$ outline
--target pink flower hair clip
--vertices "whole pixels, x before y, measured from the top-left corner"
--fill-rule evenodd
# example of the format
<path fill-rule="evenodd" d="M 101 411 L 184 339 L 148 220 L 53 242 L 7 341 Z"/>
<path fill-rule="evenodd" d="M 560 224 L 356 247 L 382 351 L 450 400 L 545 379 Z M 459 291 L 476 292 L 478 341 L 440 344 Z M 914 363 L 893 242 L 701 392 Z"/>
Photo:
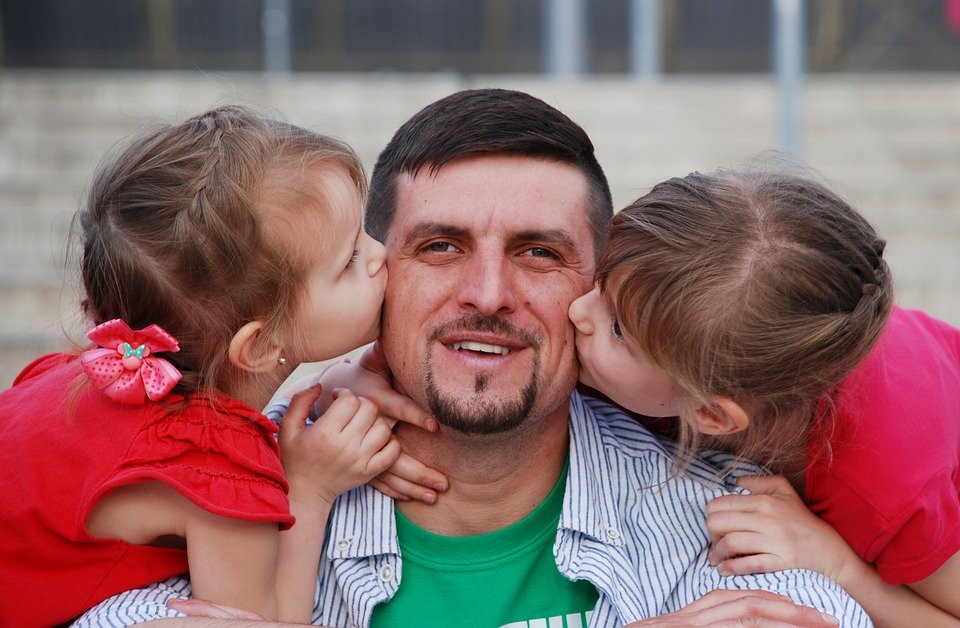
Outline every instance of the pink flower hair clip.
<path fill-rule="evenodd" d="M 81 356 L 82 369 L 93 384 L 111 399 L 120 403 L 132 405 L 143 405 L 146 396 L 155 401 L 167 395 L 182 378 L 181 372 L 168 361 L 155 355 L 162 352 L 173 353 L 179 351 L 178 340 L 155 324 L 134 332 L 122 319 L 112 319 L 93 328 L 86 336 L 99 347 L 87 350 Z"/>

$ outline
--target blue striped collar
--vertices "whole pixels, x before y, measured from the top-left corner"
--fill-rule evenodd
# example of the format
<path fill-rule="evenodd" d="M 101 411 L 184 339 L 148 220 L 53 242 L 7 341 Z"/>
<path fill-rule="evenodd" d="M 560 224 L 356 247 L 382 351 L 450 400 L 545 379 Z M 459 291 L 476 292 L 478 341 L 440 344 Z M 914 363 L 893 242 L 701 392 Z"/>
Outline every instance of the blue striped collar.
<path fill-rule="evenodd" d="M 604 427 L 598 422 L 593 410 L 579 393 L 573 392 L 570 402 L 570 464 L 559 527 L 584 534 L 598 541 L 616 546 L 623 544 L 623 538 L 611 538 L 611 526 L 620 519 L 615 495 L 606 471 L 608 464 L 604 450 L 603 431 Z M 400 553 L 396 530 L 393 501 L 365 484 L 342 496 L 335 504 L 331 513 L 325 553 L 328 559 L 359 558 Z M 646 446 L 661 451 L 661 445 L 650 435 Z M 643 478 L 637 478 L 638 485 L 643 485 Z"/>

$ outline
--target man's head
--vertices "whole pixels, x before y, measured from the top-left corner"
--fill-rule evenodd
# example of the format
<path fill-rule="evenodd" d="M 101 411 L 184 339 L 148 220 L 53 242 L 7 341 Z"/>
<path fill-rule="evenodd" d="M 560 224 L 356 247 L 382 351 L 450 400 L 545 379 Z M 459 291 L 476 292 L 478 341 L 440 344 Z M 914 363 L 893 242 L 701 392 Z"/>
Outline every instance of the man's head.
<path fill-rule="evenodd" d="M 503 433 L 524 422 L 529 416 L 548 416 L 564 404 L 577 379 L 572 329 L 565 313 L 571 301 L 590 288 L 599 239 L 603 237 L 612 214 L 609 189 L 583 130 L 556 110 L 529 95 L 501 90 L 476 90 L 455 94 L 423 109 L 398 131 L 375 166 L 366 227 L 387 246 L 390 277 L 384 311 L 383 347 L 399 387 L 437 416 L 441 423 L 467 433 Z"/>
<path fill-rule="evenodd" d="M 541 100 L 523 92 L 500 89 L 473 89 L 455 93 L 426 106 L 400 127 L 380 155 L 374 168 L 365 218 L 365 230 L 384 244 L 397 208 L 397 180 L 402 173 L 416 177 L 423 168 L 432 174 L 448 163 L 469 157 L 496 155 L 540 158 L 570 165 L 580 171 L 588 183 L 588 219 L 594 247 L 598 256 L 612 216 L 612 201 L 607 179 L 595 156 L 593 144 L 583 129 L 560 111 Z"/>

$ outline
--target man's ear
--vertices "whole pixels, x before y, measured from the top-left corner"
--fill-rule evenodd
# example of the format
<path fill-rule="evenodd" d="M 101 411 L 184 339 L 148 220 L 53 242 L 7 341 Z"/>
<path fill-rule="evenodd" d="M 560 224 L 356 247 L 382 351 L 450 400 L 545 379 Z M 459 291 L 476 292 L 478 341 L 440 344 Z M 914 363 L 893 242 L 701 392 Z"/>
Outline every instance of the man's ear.
<path fill-rule="evenodd" d="M 278 342 L 264 338 L 265 326 L 263 321 L 256 320 L 246 324 L 234 335 L 230 342 L 228 350 L 228 358 L 235 367 L 249 372 L 262 373 L 275 369 L 280 362 L 282 348 Z"/>
<path fill-rule="evenodd" d="M 727 397 L 711 397 L 709 406 L 700 406 L 696 411 L 697 430 L 705 434 L 719 436 L 728 435 L 745 430 L 749 427 L 750 418 L 741 405 Z"/>

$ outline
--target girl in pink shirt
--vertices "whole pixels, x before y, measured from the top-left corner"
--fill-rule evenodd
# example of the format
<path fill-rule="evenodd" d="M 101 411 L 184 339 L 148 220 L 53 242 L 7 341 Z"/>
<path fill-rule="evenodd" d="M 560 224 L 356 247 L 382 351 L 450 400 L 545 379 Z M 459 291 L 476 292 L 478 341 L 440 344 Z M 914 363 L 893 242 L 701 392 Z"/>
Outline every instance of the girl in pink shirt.
<path fill-rule="evenodd" d="M 866 221 L 843 200 L 816 182 L 788 174 L 724 171 L 669 179 L 616 215 L 598 268 L 596 289 L 571 304 L 582 382 L 647 418 L 680 416 L 677 436 L 685 453 L 704 447 L 724 449 L 764 464 L 779 475 L 741 478 L 739 484 L 752 493 L 723 497 L 709 504 L 707 525 L 713 539 L 712 558 L 723 574 L 754 573 L 789 568 L 815 569 L 840 582 L 879 624 L 908 626 L 954 624 L 960 616 L 960 339 L 960 331 L 921 313 L 894 308 L 890 272 L 882 256 L 885 244 Z"/>

